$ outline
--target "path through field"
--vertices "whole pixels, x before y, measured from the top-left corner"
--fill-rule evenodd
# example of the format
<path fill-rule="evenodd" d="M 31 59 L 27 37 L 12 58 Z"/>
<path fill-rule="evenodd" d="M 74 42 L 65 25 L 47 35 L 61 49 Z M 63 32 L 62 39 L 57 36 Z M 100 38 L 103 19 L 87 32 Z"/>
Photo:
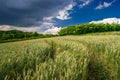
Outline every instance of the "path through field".
<path fill-rule="evenodd" d="M 61 37 L 49 38 L 30 40 L 17 42 L 6 43 L 0 44 L 0 80 L 13 80 L 11 79 L 20 80 L 120 80 L 120 36 L 118 35 L 94 35 L 92 36 L 65 36 Z"/>

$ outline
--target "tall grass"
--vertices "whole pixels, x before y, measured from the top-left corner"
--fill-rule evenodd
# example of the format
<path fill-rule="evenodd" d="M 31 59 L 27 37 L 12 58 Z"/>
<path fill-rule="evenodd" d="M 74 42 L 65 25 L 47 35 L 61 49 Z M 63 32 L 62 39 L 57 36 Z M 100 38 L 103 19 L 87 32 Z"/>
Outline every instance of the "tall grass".
<path fill-rule="evenodd" d="M 69 36 L 52 38 L 44 39 L 40 39 L 25 41 L 9 43 L 0 44 L 0 80 L 120 80 L 120 36 L 114 35 L 96 35 L 92 36 Z"/>

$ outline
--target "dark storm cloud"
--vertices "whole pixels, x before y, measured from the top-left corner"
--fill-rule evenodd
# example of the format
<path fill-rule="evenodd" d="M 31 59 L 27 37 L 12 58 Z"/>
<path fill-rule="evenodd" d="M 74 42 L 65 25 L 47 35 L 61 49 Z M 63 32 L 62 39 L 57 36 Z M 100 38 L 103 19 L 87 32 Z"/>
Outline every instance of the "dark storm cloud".
<path fill-rule="evenodd" d="M 29 26 L 34 26 L 38 24 L 39 22 L 39 26 L 41 22 L 42 24 L 43 18 L 57 15 L 58 11 L 62 9 L 66 6 L 70 4 L 72 0 L 67 1 L 69 0 L 0 0 L 0 25 L 5 25 L 20 26 L 24 27 L 24 26 L 28 27 Z"/>

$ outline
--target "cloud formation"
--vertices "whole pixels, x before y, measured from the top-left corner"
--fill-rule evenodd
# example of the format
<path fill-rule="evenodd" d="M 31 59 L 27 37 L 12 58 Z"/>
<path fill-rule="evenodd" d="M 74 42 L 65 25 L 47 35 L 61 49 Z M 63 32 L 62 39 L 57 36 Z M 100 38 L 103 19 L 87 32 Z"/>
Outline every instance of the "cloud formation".
<path fill-rule="evenodd" d="M 110 6 L 116 1 L 114 0 L 111 2 L 103 2 L 103 3 L 102 5 L 100 1 L 99 5 L 94 9 L 98 10 L 109 7 Z"/>
<path fill-rule="evenodd" d="M 120 24 L 120 18 L 107 18 L 102 20 L 96 21 L 92 21 L 89 23 L 100 24 L 98 23 L 108 24 L 106 23 L 110 24 L 114 24 L 112 23 L 116 24 Z"/>
<path fill-rule="evenodd" d="M 18 27 L 6 25 L 1 25 L 0 28 L 0 30 L 5 30 L 3 31 L 10 30 L 19 30 L 29 32 L 37 32 L 39 29 L 39 27 Z"/>
<path fill-rule="evenodd" d="M 88 5 L 93 1 L 95 0 L 81 0 L 79 1 L 83 3 L 78 6 L 81 8 L 82 8 Z"/>
<path fill-rule="evenodd" d="M 55 34 L 53 35 L 58 34 L 58 32 L 63 28 L 59 27 L 61 28 L 56 27 L 52 27 L 52 28 L 47 30 L 42 33 L 45 34 Z"/>
<path fill-rule="evenodd" d="M 64 8 L 64 9 L 59 11 L 58 15 L 56 17 L 57 19 L 64 20 L 70 19 L 69 15 L 71 14 L 68 12 L 68 11 L 72 9 L 74 7 L 75 3 L 73 2 L 74 3 L 70 4 Z"/>
<path fill-rule="evenodd" d="M 47 27 L 49 28 L 44 27 L 40 28 L 42 27 L 34 27 L 36 26 L 32 27 L 18 27 L 5 25 L 1 25 L 3 26 L 0 26 L 0 30 L 5 30 L 3 31 L 10 30 L 19 30 L 27 32 L 36 32 L 46 34 L 55 34 L 53 35 L 57 34 L 58 34 L 58 33 L 62 28 L 61 27 L 57 27 L 53 26 L 51 28 Z M 48 25 L 47 23 L 46 25 Z"/>
<path fill-rule="evenodd" d="M 0 25 L 4 25 L 19 26 L 17 27 L 21 26 L 24 27 L 35 26 L 42 25 L 43 22 L 46 17 L 50 17 L 55 18 L 59 13 L 59 16 L 60 14 L 59 19 L 67 19 L 69 15 L 67 11 L 68 10 L 72 9 L 72 7 L 74 7 L 69 5 L 73 4 L 73 0 L 68 0 L 70 1 L 66 0 L 0 0 Z M 62 9 L 64 14 L 65 12 L 65 15 L 62 15 Z M 66 7 L 67 6 L 69 7 Z M 61 17 L 63 18 L 60 18 Z"/>

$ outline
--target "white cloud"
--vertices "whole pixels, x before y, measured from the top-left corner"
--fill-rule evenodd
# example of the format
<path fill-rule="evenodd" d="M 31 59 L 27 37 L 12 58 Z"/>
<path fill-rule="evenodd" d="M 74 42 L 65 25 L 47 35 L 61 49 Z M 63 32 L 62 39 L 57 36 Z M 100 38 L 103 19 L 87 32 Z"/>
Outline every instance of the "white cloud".
<path fill-rule="evenodd" d="M 4 31 L 8 30 L 12 30 L 14 28 L 11 26 L 5 25 L 1 25 L 0 28 L 0 30 L 6 30 Z"/>
<path fill-rule="evenodd" d="M 114 24 L 112 23 L 116 24 L 120 24 L 120 18 L 107 18 L 102 20 L 96 21 L 92 21 L 89 23 L 100 24 L 98 23 L 108 24 L 106 23 L 110 24 Z"/>
<path fill-rule="evenodd" d="M 102 5 L 100 1 L 99 5 L 94 9 L 98 10 L 109 7 L 110 6 L 116 1 L 114 0 L 111 2 L 103 2 L 103 3 Z"/>
<path fill-rule="evenodd" d="M 19 30 L 27 32 L 36 32 L 46 34 L 57 34 L 58 32 L 61 28 L 55 27 L 54 27 L 56 23 L 54 23 L 56 22 L 52 20 L 52 17 L 45 17 L 43 22 L 39 22 L 38 25 L 39 23 L 42 25 L 38 26 L 26 27 L 20 27 L 5 25 L 0 25 L 0 30 L 5 30 L 3 31 L 10 30 Z"/>
<path fill-rule="evenodd" d="M 73 2 L 67 6 L 62 10 L 59 11 L 57 16 L 56 17 L 57 19 L 64 20 L 65 20 L 72 18 L 68 16 L 71 14 L 67 11 L 71 10 L 72 10 L 72 9 L 75 5 L 75 3 Z"/>
<path fill-rule="evenodd" d="M 46 34 L 58 34 L 59 30 L 60 32 L 61 27 L 55 27 L 56 23 L 57 22 L 53 19 L 56 18 L 62 20 L 66 20 L 72 18 L 70 16 L 70 12 L 68 11 L 71 11 L 76 4 L 77 3 L 73 1 L 75 0 L 70 0 L 70 4 L 68 5 L 63 9 L 60 10 L 60 12 L 59 10 L 57 14 L 52 16 L 46 17 L 43 18 L 43 22 L 41 23 L 40 21 L 41 24 L 39 30 L 41 33 Z"/>
<path fill-rule="evenodd" d="M 38 27 L 18 27 L 5 25 L 1 25 L 0 28 L 0 30 L 6 30 L 4 31 L 9 30 L 18 30 L 30 32 L 35 32 L 40 28 Z"/>
<path fill-rule="evenodd" d="M 12 30 L 18 30 L 28 32 L 36 32 L 46 34 L 58 34 L 58 33 L 61 29 L 61 27 L 57 27 L 53 26 L 56 24 L 52 23 L 49 23 L 45 22 L 39 27 L 34 27 L 36 26 L 30 27 L 18 27 L 6 25 L 0 25 L 0 30 L 5 30 L 3 31 Z"/>
<path fill-rule="evenodd" d="M 43 34 L 55 34 L 53 35 L 57 34 L 59 34 L 57 33 L 61 30 L 61 26 L 60 28 L 56 27 L 53 26 L 53 27 L 43 32 Z"/>
<path fill-rule="evenodd" d="M 94 0 L 79 0 L 83 3 L 79 5 L 80 8 L 84 8 L 83 7 L 88 5 Z"/>
<path fill-rule="evenodd" d="M 50 21 L 55 17 L 51 16 L 49 17 L 44 17 L 43 20 L 46 21 Z"/>
<path fill-rule="evenodd" d="M 39 26 L 49 28 L 55 25 L 55 23 L 51 22 L 44 22 Z"/>

